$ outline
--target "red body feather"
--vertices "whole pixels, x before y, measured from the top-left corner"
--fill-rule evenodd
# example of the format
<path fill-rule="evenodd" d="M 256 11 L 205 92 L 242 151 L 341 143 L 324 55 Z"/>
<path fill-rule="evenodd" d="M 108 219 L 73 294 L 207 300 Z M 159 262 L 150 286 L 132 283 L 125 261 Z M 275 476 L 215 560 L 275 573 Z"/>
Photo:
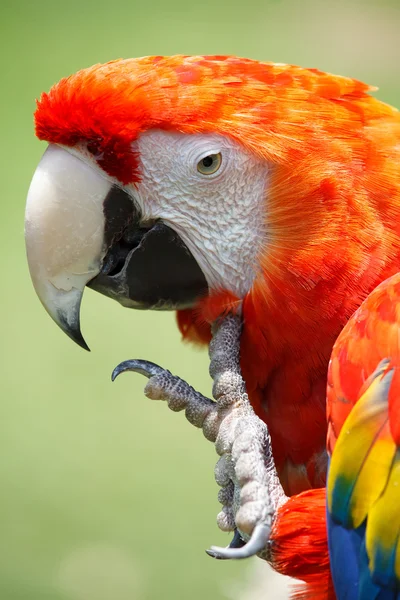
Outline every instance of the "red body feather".
<path fill-rule="evenodd" d="M 260 254 L 258 275 L 243 304 L 244 326 L 241 345 L 242 368 L 252 404 L 270 428 L 278 471 L 288 494 L 325 483 L 324 449 L 326 433 L 325 404 L 326 371 L 334 340 L 355 309 L 378 283 L 398 270 L 400 255 L 400 121 L 399 112 L 368 95 L 369 86 L 354 80 L 294 66 L 265 63 L 231 57 L 146 57 L 97 65 L 61 81 L 39 100 L 35 126 L 39 139 L 69 145 L 86 142 L 99 157 L 99 165 L 123 183 L 135 182 L 140 176 L 130 144 L 144 129 L 159 128 L 189 133 L 210 132 L 228 136 L 271 165 L 271 179 L 265 203 L 266 240 Z M 222 312 L 237 305 L 237 299 L 226 289 L 202 300 L 195 309 L 178 314 L 179 325 L 185 338 L 203 342 L 209 340 L 209 323 Z"/>

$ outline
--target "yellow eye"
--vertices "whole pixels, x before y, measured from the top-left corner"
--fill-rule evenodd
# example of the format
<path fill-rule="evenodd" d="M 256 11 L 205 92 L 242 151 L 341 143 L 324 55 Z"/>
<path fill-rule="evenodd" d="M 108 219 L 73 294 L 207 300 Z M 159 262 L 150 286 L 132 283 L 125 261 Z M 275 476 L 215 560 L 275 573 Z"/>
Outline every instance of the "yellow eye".
<path fill-rule="evenodd" d="M 201 174 L 205 175 L 209 175 L 213 174 L 218 171 L 221 165 L 222 161 L 222 157 L 221 152 L 217 154 L 211 154 L 203 158 L 197 165 L 197 169 Z"/>

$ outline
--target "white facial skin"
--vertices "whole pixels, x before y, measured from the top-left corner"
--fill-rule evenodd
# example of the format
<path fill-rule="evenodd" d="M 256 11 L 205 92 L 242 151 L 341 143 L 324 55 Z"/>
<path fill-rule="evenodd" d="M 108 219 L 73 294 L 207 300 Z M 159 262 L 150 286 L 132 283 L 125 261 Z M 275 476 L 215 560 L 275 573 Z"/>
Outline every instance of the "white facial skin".
<path fill-rule="evenodd" d="M 227 289 L 242 297 L 249 291 L 257 271 L 256 257 L 265 238 L 265 201 L 267 190 L 269 169 L 266 163 L 249 154 L 236 143 L 226 137 L 210 134 L 199 134 L 191 135 L 154 130 L 149 130 L 141 135 L 134 144 L 134 150 L 139 153 L 141 182 L 131 187 L 131 192 L 142 209 L 144 220 L 159 218 L 179 234 L 192 253 L 202 270 L 211 289 Z M 206 156 L 218 153 L 222 155 L 221 167 L 213 174 L 201 174 L 196 166 Z"/>

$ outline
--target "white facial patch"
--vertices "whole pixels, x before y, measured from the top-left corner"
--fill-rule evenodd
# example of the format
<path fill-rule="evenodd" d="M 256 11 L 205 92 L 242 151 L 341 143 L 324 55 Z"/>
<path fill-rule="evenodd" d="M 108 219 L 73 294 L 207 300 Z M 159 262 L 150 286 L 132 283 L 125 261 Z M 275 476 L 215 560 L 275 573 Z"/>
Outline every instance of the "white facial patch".
<path fill-rule="evenodd" d="M 144 219 L 161 219 L 177 233 L 189 248 L 202 270 L 211 289 L 227 289 L 242 298 L 249 290 L 257 273 L 257 257 L 265 236 L 265 199 L 267 191 L 269 167 L 267 163 L 250 154 L 235 142 L 222 136 L 210 134 L 196 134 L 192 135 L 156 130 L 149 130 L 141 135 L 133 146 L 139 154 L 141 182 L 134 187 L 133 194 L 141 208 Z M 214 174 L 201 174 L 196 165 L 206 157 L 219 153 L 222 158 L 220 167 Z"/>

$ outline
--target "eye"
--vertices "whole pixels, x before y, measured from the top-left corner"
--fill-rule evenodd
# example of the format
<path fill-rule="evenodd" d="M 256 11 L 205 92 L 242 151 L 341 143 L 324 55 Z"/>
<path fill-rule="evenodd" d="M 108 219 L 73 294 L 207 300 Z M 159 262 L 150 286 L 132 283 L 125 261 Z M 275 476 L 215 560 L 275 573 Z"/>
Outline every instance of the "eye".
<path fill-rule="evenodd" d="M 197 167 L 198 172 L 204 175 L 211 175 L 217 172 L 221 165 L 222 161 L 222 157 L 221 152 L 217 154 L 212 154 L 208 155 L 198 162 Z"/>

